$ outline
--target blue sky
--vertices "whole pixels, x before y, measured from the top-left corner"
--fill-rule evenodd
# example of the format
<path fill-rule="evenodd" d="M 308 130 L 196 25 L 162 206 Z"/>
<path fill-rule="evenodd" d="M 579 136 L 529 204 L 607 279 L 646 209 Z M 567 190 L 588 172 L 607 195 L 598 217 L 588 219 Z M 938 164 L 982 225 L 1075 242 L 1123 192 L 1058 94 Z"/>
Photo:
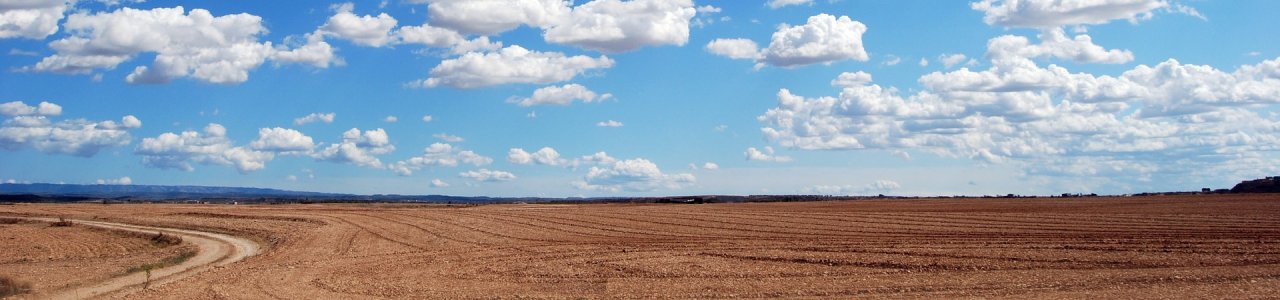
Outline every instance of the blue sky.
<path fill-rule="evenodd" d="M 521 196 L 720 194 L 899 194 L 903 195 L 1117 193 L 1227 187 L 1240 180 L 1276 174 L 1280 131 L 1280 42 L 1269 29 L 1280 28 L 1276 1 L 1174 1 L 1152 0 L 1058 1 L 838 1 L 538 0 L 480 1 L 422 0 L 335 2 L 0 0 L 0 115 L 0 181 L 125 184 L 252 186 L 325 192 Z"/>

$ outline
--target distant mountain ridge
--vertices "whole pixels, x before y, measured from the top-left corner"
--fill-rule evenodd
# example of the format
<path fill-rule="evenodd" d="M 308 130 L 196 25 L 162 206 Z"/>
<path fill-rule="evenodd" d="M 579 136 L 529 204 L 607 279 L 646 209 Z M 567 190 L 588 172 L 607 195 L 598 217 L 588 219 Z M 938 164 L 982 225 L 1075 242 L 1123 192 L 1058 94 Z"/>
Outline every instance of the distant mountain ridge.
<path fill-rule="evenodd" d="M 204 198 L 217 197 L 308 197 L 329 198 L 352 197 L 356 195 L 345 194 L 293 191 L 267 188 L 196 186 L 129 185 L 50 184 L 46 183 L 20 184 L 7 184 L 0 184 L 0 194 L 25 194 L 45 196 L 74 196 L 104 198 L 118 198 L 122 197 L 152 199 Z"/>

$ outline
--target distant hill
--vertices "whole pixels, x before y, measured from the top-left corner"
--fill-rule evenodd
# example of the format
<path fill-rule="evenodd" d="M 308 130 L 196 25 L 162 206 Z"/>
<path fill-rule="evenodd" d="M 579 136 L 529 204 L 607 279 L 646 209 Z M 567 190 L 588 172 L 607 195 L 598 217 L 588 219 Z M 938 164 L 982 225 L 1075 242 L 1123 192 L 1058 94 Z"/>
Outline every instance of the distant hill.
<path fill-rule="evenodd" d="M 265 203 L 330 202 L 353 202 L 358 201 L 393 202 L 468 203 L 528 202 L 545 202 L 567 200 L 562 198 L 522 198 L 470 197 L 439 195 L 362 195 L 331 193 L 307 192 L 262 188 L 200 186 L 119 185 L 99 185 L 33 183 L 35 184 L 0 184 L 0 202 L 76 202 L 108 200 L 113 201 L 174 201 L 193 200 L 215 202 L 261 202 Z"/>
<path fill-rule="evenodd" d="M 1234 186 L 1231 190 L 1232 193 L 1280 193 L 1280 176 L 1274 176 L 1260 179 L 1244 181 Z"/>
<path fill-rule="evenodd" d="M 275 197 L 304 198 L 308 197 L 327 198 L 350 197 L 354 195 L 325 193 L 292 191 L 262 188 L 193 186 L 124 185 L 95 185 L 34 183 L 36 184 L 0 184 L 0 194 L 7 194 L 11 195 L 22 194 L 44 196 L 64 196 L 102 198 L 172 199 L 201 199 L 233 196 L 243 198 Z"/>

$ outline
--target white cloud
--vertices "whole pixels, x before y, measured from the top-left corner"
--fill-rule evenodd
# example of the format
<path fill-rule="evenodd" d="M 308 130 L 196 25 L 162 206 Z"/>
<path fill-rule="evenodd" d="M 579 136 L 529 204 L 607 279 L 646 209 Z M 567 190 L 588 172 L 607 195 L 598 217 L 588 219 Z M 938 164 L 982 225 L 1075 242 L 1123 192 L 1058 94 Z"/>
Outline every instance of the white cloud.
<path fill-rule="evenodd" d="M 36 106 L 30 106 L 20 101 L 14 101 L 0 104 L 0 115 L 7 117 L 30 116 L 56 116 L 60 115 L 62 111 L 62 107 L 56 104 L 42 101 Z"/>
<path fill-rule="evenodd" d="M 438 133 L 431 135 L 435 138 L 446 142 L 453 143 L 463 142 L 465 139 L 459 136 L 451 135 L 443 133 Z"/>
<path fill-rule="evenodd" d="M 74 1 L 60 0 L 11 0 L 7 1 L 0 1 L 0 39 L 13 38 L 23 38 L 41 40 L 58 31 L 58 22 L 64 17 L 64 13 L 69 6 L 73 5 Z"/>
<path fill-rule="evenodd" d="M 1260 108 L 1280 102 L 1280 59 L 1242 66 L 1232 72 L 1169 60 L 1153 66 L 1140 65 L 1115 77 L 1071 72 L 1057 65 L 1041 67 L 1029 58 L 1032 54 L 1002 55 L 997 53 L 1035 52 L 1006 49 L 1007 36 L 994 38 L 990 44 L 991 69 L 980 71 L 962 70 L 926 74 L 918 80 L 926 90 L 903 96 L 894 88 L 885 88 L 868 82 L 860 85 L 840 85 L 841 91 L 837 97 L 803 98 L 785 89 L 778 91 L 778 106 L 759 117 L 765 138 L 782 146 L 797 149 L 878 149 L 886 151 L 914 150 L 948 156 L 968 157 L 988 162 L 1013 164 L 1034 178 L 1053 178 L 1123 189 L 1142 181 L 1193 182 L 1203 177 L 1190 175 L 1215 170 L 1241 177 L 1258 176 L 1267 170 L 1240 167 L 1275 160 L 1258 154 L 1276 148 L 1275 141 L 1280 141 L 1280 119 Z M 1058 57 L 1065 56 L 1051 51 L 1033 55 Z M 1124 178 L 1120 180 L 1093 180 L 1089 178 Z M 1091 62 L 1106 59 L 1079 59 Z M 1078 60 L 1079 55 L 1064 55 Z"/>
<path fill-rule="evenodd" d="M 999 60 L 1017 57 L 1024 58 L 1051 57 L 1069 60 L 1080 63 L 1098 63 L 1117 64 L 1126 63 L 1134 59 L 1133 55 L 1129 50 L 1106 49 L 1093 43 L 1090 36 L 1082 34 L 1071 38 L 1067 37 L 1064 30 L 1060 28 L 1044 29 L 1039 36 L 1041 43 L 1033 45 L 1024 37 L 1009 35 L 1002 36 L 991 40 L 988 44 L 988 56 L 993 59 Z M 949 68 L 951 64 L 944 60 L 945 65 Z"/>
<path fill-rule="evenodd" d="M 696 13 L 692 0 L 633 0 L 629 1 L 613 0 L 594 0 L 573 8 L 570 14 L 547 28 L 544 33 L 544 38 L 547 42 L 571 45 L 606 52 L 624 52 L 647 46 L 670 45 L 682 46 L 687 42 L 689 35 L 689 23 Z"/>
<path fill-rule="evenodd" d="M 259 138 L 249 143 L 250 149 L 275 152 L 308 152 L 314 149 L 315 145 L 312 138 L 296 130 L 276 127 L 274 128 L 261 128 L 259 131 Z"/>
<path fill-rule="evenodd" d="M 999 0 L 983 0 L 971 3 L 971 8 L 984 13 L 984 21 L 988 24 L 1009 27 L 1024 27 L 1047 28 L 1075 25 L 1092 25 L 1108 23 L 1113 20 L 1127 20 L 1133 23 L 1152 18 L 1154 10 L 1169 6 L 1168 0 Z"/>
<path fill-rule="evenodd" d="M 391 115 L 384 117 L 383 121 L 387 123 L 396 123 L 398 120 L 399 119 L 395 116 Z"/>
<path fill-rule="evenodd" d="M 963 54 L 943 54 L 938 56 L 938 61 L 942 63 L 944 67 L 949 69 L 957 65 L 966 61 L 967 57 Z"/>
<path fill-rule="evenodd" d="M 758 62 L 757 68 L 767 65 L 782 67 L 795 67 L 813 64 L 828 64 L 843 60 L 868 61 L 869 57 L 863 46 L 862 35 L 868 29 L 865 25 L 846 16 L 836 17 L 825 13 L 809 17 L 806 24 L 798 26 L 783 24 L 773 33 L 769 46 L 753 54 L 755 43 L 741 39 L 716 39 L 707 45 L 707 50 L 711 53 L 737 59 L 753 59 Z"/>
<path fill-rule="evenodd" d="M 765 146 L 763 152 L 754 147 L 749 147 L 744 153 L 747 160 L 752 161 L 784 162 L 788 162 L 792 160 L 790 156 L 776 155 L 773 148 L 769 146 Z"/>
<path fill-rule="evenodd" d="M 704 14 L 720 13 L 723 10 L 719 7 L 717 7 L 710 5 L 705 5 L 701 6 L 698 6 L 696 9 L 697 13 Z"/>
<path fill-rule="evenodd" d="M 8 150 L 17 150 L 29 147 L 41 152 L 51 154 L 63 154 L 87 157 L 93 156 L 105 148 L 129 144 L 131 138 L 129 130 L 141 127 L 141 120 L 131 115 L 124 116 L 119 122 L 109 121 L 94 122 L 82 119 L 65 120 L 54 122 L 48 118 L 62 114 L 62 106 L 44 101 L 32 107 L 19 100 L 0 104 L 0 115 L 5 117 L 3 123 L 0 123 L 0 148 Z"/>
<path fill-rule="evenodd" d="M 351 163 L 359 166 L 379 169 L 383 168 L 383 163 L 375 155 L 386 154 L 395 151 L 395 146 L 390 142 L 389 137 L 383 128 L 363 131 L 357 128 L 353 128 L 343 133 L 341 142 L 332 144 L 312 154 L 313 159 L 343 163 Z"/>
<path fill-rule="evenodd" d="M 394 41 L 390 31 L 397 25 L 397 20 L 383 12 L 376 17 L 370 15 L 358 16 L 352 13 L 353 6 L 350 2 L 336 6 L 335 13 L 329 20 L 317 30 L 323 34 L 349 40 L 359 45 L 375 47 L 381 47 Z"/>
<path fill-rule="evenodd" d="M 416 87 L 436 87 L 441 85 L 466 89 L 516 83 L 544 84 L 569 80 L 582 73 L 592 69 L 611 68 L 615 62 L 604 56 L 593 58 L 585 55 L 569 56 L 556 52 L 544 52 L 532 51 L 513 45 L 495 52 L 485 53 L 473 52 L 464 54 L 460 57 L 444 60 L 430 71 L 430 77 L 409 84 Z"/>
<path fill-rule="evenodd" d="M 123 176 L 123 177 L 112 179 L 111 178 L 107 179 L 99 179 L 95 181 L 95 184 L 102 185 L 132 185 L 132 179 L 127 176 Z"/>
<path fill-rule="evenodd" d="M 596 126 L 601 127 L 621 127 L 625 125 L 621 122 L 613 120 L 606 120 L 608 121 L 604 121 L 598 122 L 597 121 Z"/>
<path fill-rule="evenodd" d="M 837 76 L 837 78 L 831 81 L 831 85 L 837 87 L 850 87 L 861 86 L 872 81 L 872 76 L 868 73 L 861 71 L 855 72 L 843 72 Z"/>
<path fill-rule="evenodd" d="M 571 8 L 569 0 L 415 0 L 410 2 L 427 3 L 430 19 L 435 25 L 462 33 L 491 36 L 525 25 L 543 30 L 544 40 L 550 43 L 564 44 L 606 52 L 624 52 L 646 46 L 669 45 L 683 45 L 688 41 L 690 21 L 697 12 L 691 0 L 594 0 Z"/>
<path fill-rule="evenodd" d="M 493 35 L 514 29 L 519 26 L 526 24 L 537 27 L 549 26 L 566 18 L 570 11 L 568 3 L 561 0 L 411 0 L 412 3 L 429 3 L 427 12 L 431 20 L 440 26 L 461 32 L 482 35 Z"/>
<path fill-rule="evenodd" d="M 561 86 L 549 86 L 537 89 L 533 93 L 531 97 L 517 99 L 513 98 L 508 100 L 509 103 L 514 103 L 523 107 L 528 107 L 538 105 L 568 105 L 577 100 L 586 103 L 604 101 L 612 98 L 612 94 L 607 93 L 600 95 L 579 84 L 568 84 Z"/>
<path fill-rule="evenodd" d="M 428 123 L 434 120 L 432 115 L 424 115 L 421 119 L 424 123 Z"/>
<path fill-rule="evenodd" d="M 768 0 L 766 4 L 769 8 L 774 9 L 783 8 L 781 7 L 796 5 L 811 5 L 813 2 L 813 0 Z"/>
<path fill-rule="evenodd" d="M 453 167 L 457 166 L 461 163 L 476 166 L 488 165 L 493 162 L 492 158 L 483 156 L 469 150 L 463 150 L 455 149 L 452 145 L 443 143 L 434 143 L 424 149 L 424 154 L 402 161 L 396 163 L 390 166 L 391 170 L 402 176 L 409 176 L 414 172 L 426 167 L 438 166 L 445 167 Z"/>
<path fill-rule="evenodd" d="M 306 116 L 300 117 L 294 119 L 294 125 L 302 125 L 319 121 L 325 123 L 332 123 L 336 117 L 336 113 L 329 112 L 331 113 L 312 113 Z"/>
<path fill-rule="evenodd" d="M 927 67 L 929 64 L 929 60 L 928 62 L 927 58 L 921 58 L 918 64 L 922 67 Z"/>
<path fill-rule="evenodd" d="M 510 181 L 516 179 L 516 175 L 509 172 L 503 171 L 484 169 L 475 170 L 459 173 L 459 177 L 472 179 L 477 181 L 486 182 L 493 182 Z"/>
<path fill-rule="evenodd" d="M 534 163 L 542 165 L 559 166 L 569 164 L 569 161 L 561 158 L 560 154 L 555 149 L 548 147 L 544 147 L 535 152 L 530 153 L 520 148 L 510 148 L 508 155 L 508 161 L 515 164 L 525 165 Z"/>
<path fill-rule="evenodd" d="M 883 64 L 887 66 L 894 66 L 899 64 L 903 60 L 899 57 L 894 55 L 887 55 Z"/>
<path fill-rule="evenodd" d="M 269 58 L 279 63 L 289 63 L 306 64 L 318 68 L 327 68 L 331 65 L 341 65 L 345 63 L 335 55 L 333 46 L 324 41 L 323 34 L 311 33 L 303 36 L 305 43 L 298 41 L 294 36 L 286 37 L 284 45 L 277 46 L 271 54 Z M 293 45 L 294 49 L 289 49 L 285 45 Z"/>
<path fill-rule="evenodd" d="M 204 128 L 203 133 L 194 131 L 184 131 L 179 134 L 167 132 L 153 138 L 144 138 L 134 153 L 143 157 L 142 161 L 146 166 L 164 169 L 176 169 L 186 171 L 194 171 L 193 163 L 232 166 L 242 174 L 263 169 L 266 163 L 274 159 L 274 153 L 269 151 L 262 151 L 241 147 L 235 147 L 227 137 L 225 127 L 219 124 L 212 123 Z"/>
<path fill-rule="evenodd" d="M 615 192 L 624 190 L 642 192 L 660 189 L 677 189 L 694 184 L 697 179 L 690 173 L 664 174 L 657 165 L 645 159 L 636 158 L 625 160 L 617 161 L 610 165 L 601 167 L 593 166 L 581 180 L 571 183 L 579 189 Z"/>
<path fill-rule="evenodd" d="M 805 188 L 801 191 L 805 193 L 831 195 L 837 195 L 872 194 L 883 193 L 899 189 L 901 185 L 896 182 L 888 180 L 878 180 L 869 184 L 861 186 L 847 185 L 816 185 Z"/>
<path fill-rule="evenodd" d="M 451 185 L 439 179 L 432 179 L 430 182 L 430 186 L 436 188 L 441 188 L 448 187 Z"/>
<path fill-rule="evenodd" d="M 734 38 L 732 39 L 716 39 L 708 43 L 704 48 L 709 52 L 713 54 L 727 57 L 733 59 L 744 59 L 757 60 L 762 57 L 759 51 L 759 47 L 755 42 L 748 39 Z"/>
<path fill-rule="evenodd" d="M 189 77 L 209 83 L 234 84 L 247 81 L 249 72 L 286 49 L 275 49 L 270 42 L 259 42 L 258 38 L 267 32 L 259 16 L 242 13 L 214 17 L 208 10 L 194 9 L 188 13 L 181 7 L 142 10 L 125 7 L 111 12 L 87 13 L 81 12 L 70 15 L 64 24 L 69 35 L 48 45 L 57 52 L 24 70 L 73 74 L 87 74 L 99 69 L 110 69 L 143 53 L 154 53 L 154 60 L 151 66 L 138 66 L 125 78 L 127 82 L 137 84 L 164 83 L 176 78 Z M 304 54 L 283 54 L 280 62 L 305 62 Z"/>
<path fill-rule="evenodd" d="M 708 170 L 717 170 L 720 168 L 718 164 L 711 162 L 707 162 L 703 164 L 702 168 Z"/>

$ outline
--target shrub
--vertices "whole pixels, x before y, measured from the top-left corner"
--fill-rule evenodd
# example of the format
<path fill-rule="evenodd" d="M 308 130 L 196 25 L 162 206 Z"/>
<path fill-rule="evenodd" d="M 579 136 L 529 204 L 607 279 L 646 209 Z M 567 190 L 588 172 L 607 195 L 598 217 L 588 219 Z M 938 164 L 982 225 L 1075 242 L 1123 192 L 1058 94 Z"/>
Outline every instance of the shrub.
<path fill-rule="evenodd" d="M 62 217 L 59 217 L 59 221 L 52 223 L 52 225 L 50 226 L 57 227 L 66 227 L 73 226 L 74 224 L 75 223 Z"/>
<path fill-rule="evenodd" d="M 167 234 L 159 232 L 150 238 L 151 242 L 155 245 L 160 247 L 164 247 L 181 244 L 183 240 L 180 236 Z"/>
<path fill-rule="evenodd" d="M 32 287 L 30 283 L 19 281 L 6 276 L 0 276 L 0 298 L 21 294 L 32 292 Z"/>

